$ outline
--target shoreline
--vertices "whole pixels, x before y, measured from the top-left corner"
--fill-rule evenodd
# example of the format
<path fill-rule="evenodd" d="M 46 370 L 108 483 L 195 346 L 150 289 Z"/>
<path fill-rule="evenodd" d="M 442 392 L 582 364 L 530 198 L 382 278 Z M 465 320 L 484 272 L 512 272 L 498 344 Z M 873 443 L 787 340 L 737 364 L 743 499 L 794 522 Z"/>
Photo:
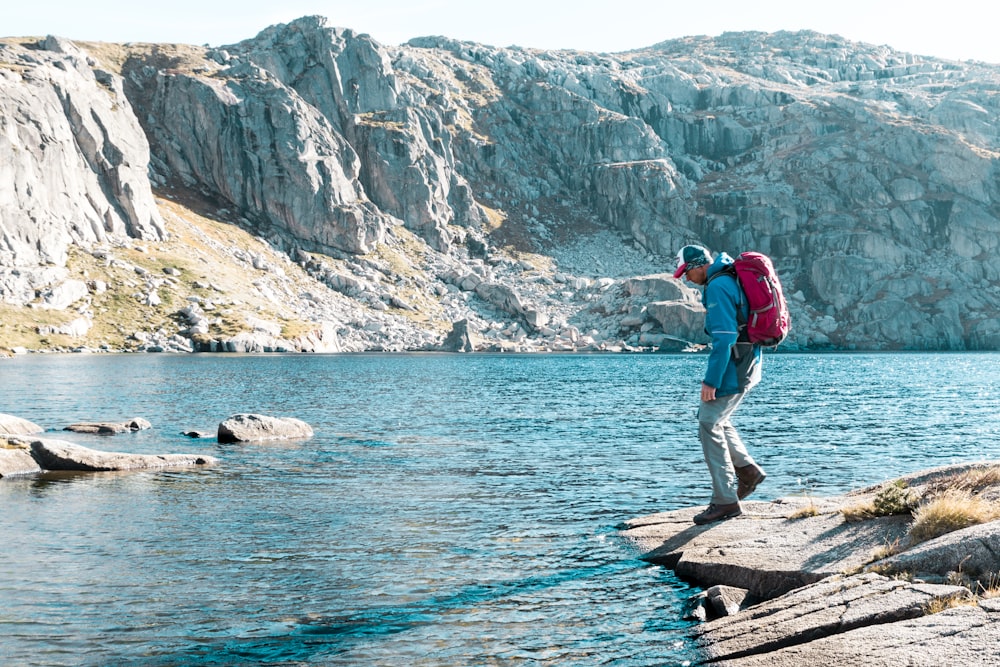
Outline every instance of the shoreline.
<path fill-rule="evenodd" d="M 741 666 L 791 667 L 804 664 L 998 664 L 1000 648 L 995 639 L 1000 629 L 1000 543 L 1000 460 L 947 466 L 921 471 L 831 498 L 783 498 L 770 502 L 743 500 L 743 516 L 699 527 L 690 521 L 699 508 L 689 508 L 632 519 L 619 526 L 622 536 L 637 548 L 643 561 L 660 564 L 706 589 L 692 600 L 689 617 L 706 621 L 694 630 L 694 640 L 708 663 Z M 956 487 L 967 486 L 970 479 L 981 480 L 967 495 L 990 503 L 998 510 L 993 519 L 917 541 L 914 536 L 921 510 Z M 898 494 L 895 489 L 904 490 L 909 501 L 898 506 L 900 513 L 857 512 Z M 954 663 L 957 650 L 968 658 Z"/>

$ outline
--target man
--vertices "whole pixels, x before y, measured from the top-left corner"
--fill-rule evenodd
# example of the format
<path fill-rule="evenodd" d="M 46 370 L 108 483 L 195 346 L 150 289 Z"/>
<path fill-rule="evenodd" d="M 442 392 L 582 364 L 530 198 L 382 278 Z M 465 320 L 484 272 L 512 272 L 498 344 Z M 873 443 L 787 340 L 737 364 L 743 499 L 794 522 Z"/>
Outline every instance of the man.
<path fill-rule="evenodd" d="M 698 245 L 687 245 L 678 252 L 678 266 L 673 278 L 683 278 L 704 288 L 703 303 L 706 309 L 705 329 L 713 344 L 702 384 L 698 415 L 699 437 L 712 482 L 712 497 L 707 509 L 694 517 L 694 523 L 701 525 L 738 516 L 742 513 L 739 501 L 751 494 L 767 476 L 750 455 L 730 419 L 746 393 L 761 380 L 761 348 L 746 341 L 744 330 L 748 315 L 748 305 L 734 273 L 728 269 L 734 260 L 722 251 L 714 260 L 707 249 Z"/>

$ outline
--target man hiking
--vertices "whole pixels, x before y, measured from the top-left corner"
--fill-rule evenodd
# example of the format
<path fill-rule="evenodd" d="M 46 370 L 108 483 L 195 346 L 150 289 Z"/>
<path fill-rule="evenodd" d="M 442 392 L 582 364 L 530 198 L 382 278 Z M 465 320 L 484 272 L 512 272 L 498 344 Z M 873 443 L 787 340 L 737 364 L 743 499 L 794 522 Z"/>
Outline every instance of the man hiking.
<path fill-rule="evenodd" d="M 760 346 L 747 342 L 743 333 L 748 316 L 748 305 L 736 277 L 730 268 L 734 260 L 726 253 L 720 252 L 714 261 L 708 249 L 698 245 L 686 245 L 677 254 L 678 265 L 674 276 L 704 287 L 703 302 L 706 310 L 705 329 L 713 342 L 702 384 L 698 415 L 699 437 L 712 482 L 712 496 L 708 508 L 694 517 L 694 523 L 701 525 L 738 516 L 743 512 L 738 501 L 750 495 L 767 475 L 755 462 L 730 420 L 746 393 L 760 381 L 762 356 Z"/>

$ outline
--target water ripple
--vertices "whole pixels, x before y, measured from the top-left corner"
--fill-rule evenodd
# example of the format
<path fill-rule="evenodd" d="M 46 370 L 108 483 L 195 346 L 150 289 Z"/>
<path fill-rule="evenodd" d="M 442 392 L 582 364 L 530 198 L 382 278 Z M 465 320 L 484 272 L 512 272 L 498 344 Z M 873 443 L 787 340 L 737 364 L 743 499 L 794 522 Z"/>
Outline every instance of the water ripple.
<path fill-rule="evenodd" d="M 694 424 L 701 355 L 588 355 L 100 356 L 51 356 L 3 361 L 0 409 L 56 430 L 74 421 L 145 416 L 155 428 L 110 439 L 61 432 L 49 434 L 93 447 L 145 453 L 201 452 L 219 456 L 223 465 L 202 470 L 50 475 L 0 481 L 5 568 L 0 568 L 0 663 L 23 665 L 487 665 L 677 665 L 695 659 L 680 610 L 692 588 L 662 568 L 644 565 L 615 534 L 614 526 L 629 517 L 705 503 L 709 487 Z M 893 475 L 951 462 L 1000 458 L 997 354 L 770 356 L 764 383 L 748 397 L 735 422 L 770 475 L 758 497 L 837 493 Z M 295 443 L 227 445 L 180 436 L 187 429 L 209 430 L 230 414 L 245 411 L 300 417 L 315 427 L 316 437 Z"/>

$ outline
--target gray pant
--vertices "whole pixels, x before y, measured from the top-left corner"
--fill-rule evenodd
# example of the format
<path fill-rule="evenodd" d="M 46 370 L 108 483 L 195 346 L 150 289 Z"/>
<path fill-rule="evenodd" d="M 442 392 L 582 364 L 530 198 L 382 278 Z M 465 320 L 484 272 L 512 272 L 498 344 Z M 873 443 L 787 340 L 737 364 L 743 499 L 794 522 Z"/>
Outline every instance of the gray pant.
<path fill-rule="evenodd" d="M 713 492 L 711 503 L 718 504 L 728 504 L 738 502 L 737 490 L 738 483 L 733 466 L 741 467 L 755 463 L 729 418 L 744 398 L 744 392 L 719 397 L 712 401 L 700 403 L 698 415 L 699 427 L 699 438 L 701 442 L 704 456 L 711 476 Z"/>

